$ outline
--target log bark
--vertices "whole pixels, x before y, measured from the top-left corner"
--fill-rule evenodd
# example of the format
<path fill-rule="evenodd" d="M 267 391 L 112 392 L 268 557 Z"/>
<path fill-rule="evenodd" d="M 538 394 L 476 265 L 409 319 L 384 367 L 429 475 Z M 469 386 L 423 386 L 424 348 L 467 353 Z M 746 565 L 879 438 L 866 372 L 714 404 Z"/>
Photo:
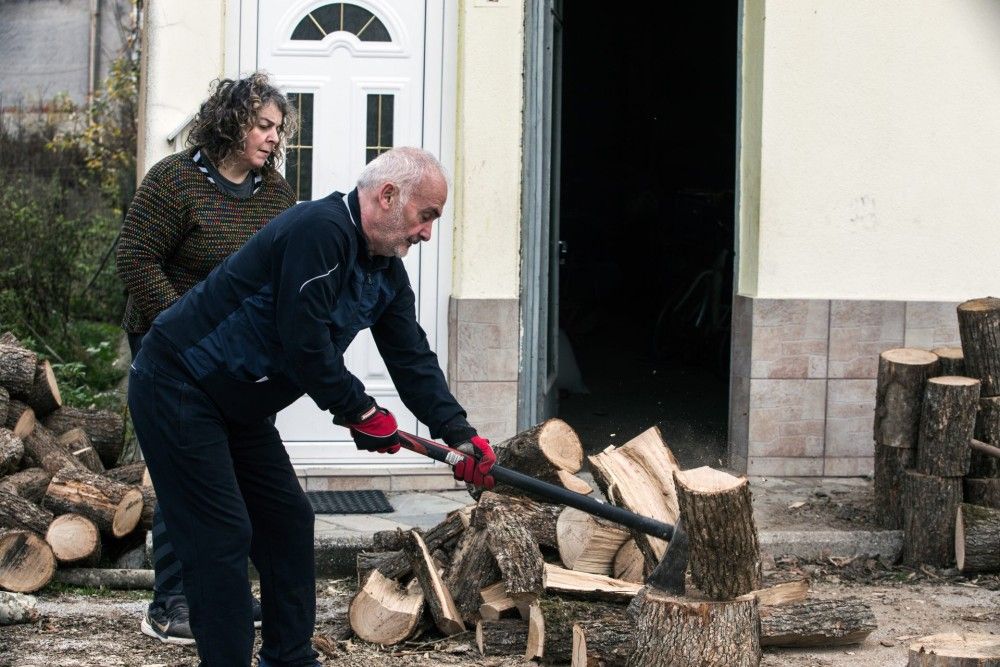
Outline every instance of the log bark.
<path fill-rule="evenodd" d="M 4 331 L 0 336 L 0 344 L 11 345 L 20 347 L 24 347 L 23 346 L 20 341 L 15 334 L 11 331 Z"/>
<path fill-rule="evenodd" d="M 44 496 L 52 475 L 40 468 L 29 468 L 0 479 L 0 490 L 20 496 L 34 503 L 40 503 Z"/>
<path fill-rule="evenodd" d="M 609 447 L 599 454 L 588 457 L 592 473 L 600 489 L 610 503 L 662 522 L 674 524 L 679 516 L 679 512 L 672 473 L 679 468 L 676 459 L 664 441 L 658 427 L 653 427 L 620 447 Z M 649 572 L 660 562 L 667 548 L 665 541 L 634 531 L 633 536 L 646 561 L 646 567 Z"/>
<path fill-rule="evenodd" d="M 58 570 L 54 578 L 57 582 L 80 587 L 103 588 L 115 590 L 152 590 L 154 585 L 154 571 L 150 569 L 140 569 L 84 568 L 79 567 Z"/>
<path fill-rule="evenodd" d="M 36 423 L 34 411 L 21 401 L 11 400 L 8 407 L 7 417 L 4 426 L 12 431 L 16 436 L 23 439 L 34 430 Z"/>
<path fill-rule="evenodd" d="M 500 620 L 479 620 L 476 625 L 476 643 L 482 656 L 506 656 L 523 655 L 526 648 L 528 629 L 528 623 L 522 620 L 508 619 Z"/>
<path fill-rule="evenodd" d="M 981 397 L 979 401 L 979 408 L 976 419 L 975 438 L 982 442 L 1000 448 L 1000 397 Z M 968 476 L 978 478 L 1000 477 L 1000 459 L 973 448 Z"/>
<path fill-rule="evenodd" d="M 0 490 L 0 528 L 13 528 L 30 530 L 44 536 L 54 517 L 52 513 L 18 495 L 6 492 Z"/>
<path fill-rule="evenodd" d="M 627 663 L 631 667 L 755 667 L 760 664 L 762 654 L 758 635 L 760 624 L 757 599 L 751 595 L 725 601 L 713 601 L 674 597 L 647 586 L 629 606 L 628 614 L 634 624 L 633 649 Z"/>
<path fill-rule="evenodd" d="M 504 582 L 499 581 L 480 590 L 480 597 L 482 601 L 479 608 L 479 617 L 484 620 L 498 620 L 502 618 L 512 617 L 521 615 L 515 600 L 507 595 Z"/>
<path fill-rule="evenodd" d="M 0 626 L 4 626 L 25 623 L 31 623 L 39 619 L 39 614 L 36 607 L 37 601 L 35 597 L 18 593 L 13 593 L 0 591 Z"/>
<path fill-rule="evenodd" d="M 573 625 L 573 641 L 571 667 L 625 667 L 632 649 L 632 622 L 621 612 L 600 619 L 581 621 Z"/>
<path fill-rule="evenodd" d="M 841 599 L 821 600 L 816 599 L 773 606 L 760 605 L 761 646 L 799 647 L 838 646 L 861 643 L 877 626 L 875 617 L 869 605 L 856 596 Z"/>
<path fill-rule="evenodd" d="M 710 598 L 722 600 L 731 599 L 760 588 L 761 580 L 761 560 L 757 530 L 753 517 L 749 486 L 746 478 L 738 478 L 707 466 L 692 471 L 674 471 L 675 485 L 681 511 L 681 519 L 690 539 L 690 570 L 694 584 Z"/>
<path fill-rule="evenodd" d="M 446 519 L 422 536 L 427 547 L 432 553 L 439 549 L 450 550 L 466 530 L 469 522 L 468 513 L 463 509 L 450 513 Z M 412 573 L 410 562 L 406 555 L 402 551 L 386 553 L 376 567 L 386 578 L 400 580 Z"/>
<path fill-rule="evenodd" d="M 402 550 L 408 539 L 408 533 L 398 528 L 391 530 L 384 530 L 375 532 L 372 537 L 373 545 L 373 550 L 377 552 L 392 551 Z M 413 529 L 415 530 L 422 535 L 421 529 Z"/>
<path fill-rule="evenodd" d="M 545 564 L 545 590 L 563 597 L 586 600 L 619 602 L 631 600 L 641 589 L 643 585 L 615 579 L 601 575 L 573 571 L 551 564 Z"/>
<path fill-rule="evenodd" d="M 143 504 L 140 521 L 140 526 L 145 530 L 151 530 L 153 526 L 153 518 L 156 507 L 157 499 L 154 488 L 150 485 L 139 487 L 143 500 Z"/>
<path fill-rule="evenodd" d="M 492 503 L 486 507 L 481 507 L 476 510 L 487 523 L 486 540 L 488 548 L 493 555 L 501 574 L 507 594 L 518 603 L 524 603 L 540 597 L 544 590 L 544 561 L 538 545 L 526 527 L 519 522 L 519 513 L 514 508 L 502 503 Z"/>
<path fill-rule="evenodd" d="M 59 444 L 83 465 L 87 469 L 95 473 L 101 474 L 105 473 L 105 468 L 98 453 L 83 429 L 76 427 L 57 437 Z"/>
<path fill-rule="evenodd" d="M 970 633 L 942 633 L 921 638 L 910 644 L 907 667 L 1000 667 L 1000 638 L 994 635 Z"/>
<path fill-rule="evenodd" d="M 38 363 L 37 354 L 30 350 L 16 345 L 0 344 L 0 385 L 4 386 L 14 396 L 27 396 L 31 391 L 34 381 L 36 367 Z"/>
<path fill-rule="evenodd" d="M 4 476 L 15 472 L 18 468 L 24 455 L 24 446 L 23 442 L 19 437 L 15 436 L 11 430 L 0 427 L 0 476 Z"/>
<path fill-rule="evenodd" d="M 565 421 L 553 417 L 494 446 L 498 465 L 510 468 L 539 479 L 582 493 L 588 493 L 592 491 L 587 484 L 573 475 L 582 468 L 583 450 L 577 434 Z M 544 500 L 522 490 L 500 483 L 495 487 L 494 492 L 504 495 L 528 497 L 540 501 Z"/>
<path fill-rule="evenodd" d="M 124 444 L 124 421 L 120 414 L 106 410 L 81 409 L 70 407 L 62 407 L 45 417 L 44 424 L 58 436 L 74 428 L 82 428 L 87 434 L 106 468 L 115 467 L 121 455 Z"/>
<path fill-rule="evenodd" d="M 0 425 L 6 424 L 10 400 L 10 395 L 8 390 L 0 386 Z"/>
<path fill-rule="evenodd" d="M 78 514 L 64 514 L 54 518 L 45 532 L 45 539 L 52 548 L 54 555 L 59 563 L 66 564 L 81 562 L 88 565 L 94 565 L 99 561 L 101 553 L 101 541 L 98 529 L 90 519 Z"/>
<path fill-rule="evenodd" d="M 929 379 L 926 384 L 917 449 L 916 467 L 921 473 L 946 477 L 962 477 L 968 472 L 971 458 L 970 442 L 974 434 L 980 387 L 979 380 L 956 376 L 943 376 Z"/>
<path fill-rule="evenodd" d="M 60 470 L 67 467 L 71 469 L 85 470 L 85 465 L 71 455 L 67 449 L 60 445 L 56 436 L 44 426 L 38 425 L 23 439 L 27 459 L 35 466 L 43 468 L 49 473 L 54 475 Z"/>
<path fill-rule="evenodd" d="M 573 651 L 573 628 L 576 623 L 594 620 L 601 620 L 615 615 L 624 616 L 625 608 L 607 603 L 566 600 L 554 597 L 541 599 L 530 608 L 528 643 L 525 655 L 526 659 L 538 659 L 544 664 L 563 664 L 571 662 Z"/>
<path fill-rule="evenodd" d="M 911 448 L 891 447 L 875 443 L 874 468 L 874 491 L 876 518 L 882 527 L 895 530 L 902 528 L 903 522 L 902 493 L 903 481 L 906 470 L 912 466 L 915 458 L 915 450 Z"/>
<path fill-rule="evenodd" d="M 560 558 L 564 566 L 569 569 L 607 575 L 612 575 L 612 566 L 618 551 L 631 537 L 629 531 L 614 524 L 573 508 L 567 508 L 560 514 L 557 524 L 557 532 Z"/>
<path fill-rule="evenodd" d="M 445 581 L 462 619 L 471 624 L 478 618 L 481 590 L 501 579 L 500 571 L 495 559 L 487 543 L 487 532 L 470 526 L 463 535 L 452 556 L 451 563 Z"/>
<path fill-rule="evenodd" d="M 874 439 L 877 444 L 894 447 L 915 448 L 917 444 L 925 381 L 936 375 L 939 364 L 937 356 L 930 352 L 912 348 L 896 348 L 880 353 L 876 389 L 876 399 L 874 423 Z"/>
<path fill-rule="evenodd" d="M 50 546 L 38 535 L 32 531 L 20 529 L 0 529 L 0 589 L 21 593 L 30 593 L 41 589 L 51 581 L 56 570 L 56 561 Z"/>
<path fill-rule="evenodd" d="M 954 560 L 954 537 L 956 512 L 962 500 L 962 478 L 945 478 L 925 475 L 913 470 L 906 472 L 903 485 L 904 535 L 902 559 L 904 563 L 911 565 L 927 564 L 937 566 L 949 566 Z"/>
<path fill-rule="evenodd" d="M 964 501 L 968 503 L 996 509 L 1000 509 L 1000 478 L 975 479 L 977 478 L 966 477 L 963 481 L 964 491 Z"/>
<path fill-rule="evenodd" d="M 50 363 L 46 361 L 37 363 L 31 389 L 26 397 L 26 402 L 34 411 L 38 418 L 44 417 L 62 406 L 62 401 L 56 378 Z"/>
<path fill-rule="evenodd" d="M 137 487 L 126 485 L 88 471 L 65 468 L 55 474 L 48 488 L 44 502 L 45 507 L 58 514 L 77 513 L 90 518 L 100 530 L 114 537 L 123 537 L 132 531 L 141 519 L 143 504 L 142 494 Z"/>
<path fill-rule="evenodd" d="M 494 492 L 483 492 L 472 514 L 472 525 L 480 529 L 488 528 L 487 516 L 496 511 L 498 507 L 502 507 L 504 512 L 514 516 L 516 522 L 526 527 L 536 542 L 541 546 L 558 550 L 557 520 L 564 507 L 547 503 L 541 503 L 522 497 L 503 496 Z"/>
<path fill-rule="evenodd" d="M 611 575 L 614 578 L 635 583 L 643 583 L 646 574 L 645 567 L 645 560 L 634 539 L 630 539 L 620 547 L 614 558 Z"/>
<path fill-rule="evenodd" d="M 452 599 L 450 592 L 443 582 L 423 540 L 417 532 L 410 530 L 404 547 L 416 577 L 423 591 L 424 597 L 436 626 L 446 636 L 464 632 L 465 628 L 462 618 Z"/>
<path fill-rule="evenodd" d="M 940 376 L 966 376 L 964 358 L 963 352 L 961 347 L 939 347 L 931 350 L 932 353 L 937 355 L 939 359 L 939 366 L 936 374 Z"/>
<path fill-rule="evenodd" d="M 400 549 L 392 552 L 372 552 L 362 551 L 357 553 L 356 560 L 356 564 L 358 588 L 362 587 L 367 580 L 370 573 L 375 570 L 390 557 L 395 558 L 407 558 Z"/>
<path fill-rule="evenodd" d="M 993 396 L 1000 395 L 1000 299 L 991 297 L 966 301 L 957 307 L 959 331 L 967 372 L 971 377 L 982 379 L 982 396 Z"/>
<path fill-rule="evenodd" d="M 957 568 L 964 573 L 989 572 L 1000 572 L 1000 509 L 997 509 L 962 503 L 957 511 L 954 543 Z"/>
<path fill-rule="evenodd" d="M 424 595 L 416 585 L 405 590 L 396 582 L 384 576 L 376 569 L 350 602 L 348 616 L 351 627 L 359 638 L 376 644 L 393 645 L 403 641 L 410 637 L 417 627 L 424 609 Z"/>
<path fill-rule="evenodd" d="M 106 470 L 104 474 L 111 479 L 127 484 L 141 486 L 150 486 L 145 461 L 137 461 Z M 398 531 L 390 531 L 395 533 Z"/>

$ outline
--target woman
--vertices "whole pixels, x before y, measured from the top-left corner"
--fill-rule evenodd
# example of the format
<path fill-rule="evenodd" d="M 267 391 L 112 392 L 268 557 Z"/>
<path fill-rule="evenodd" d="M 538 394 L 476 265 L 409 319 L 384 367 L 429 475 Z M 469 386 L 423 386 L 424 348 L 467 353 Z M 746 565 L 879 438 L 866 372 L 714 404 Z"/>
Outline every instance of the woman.
<path fill-rule="evenodd" d="M 285 96 L 268 82 L 266 74 L 256 73 L 239 80 L 224 79 L 215 83 L 212 95 L 201 105 L 188 139 L 189 149 L 161 160 L 151 168 L 138 189 L 126 215 L 117 252 L 117 271 L 129 293 L 123 325 L 134 359 L 143 337 L 155 317 L 208 275 L 215 266 L 240 247 L 268 221 L 296 202 L 293 191 L 277 170 L 286 140 L 294 133 L 295 116 Z M 181 565 L 174 554 L 163 519 L 157 507 L 152 528 L 155 576 L 154 597 L 141 623 L 141 632 L 169 643 L 194 644 L 188 620 L 188 606 L 183 591 Z M 260 610 L 255 601 L 255 621 L 259 626 Z"/>

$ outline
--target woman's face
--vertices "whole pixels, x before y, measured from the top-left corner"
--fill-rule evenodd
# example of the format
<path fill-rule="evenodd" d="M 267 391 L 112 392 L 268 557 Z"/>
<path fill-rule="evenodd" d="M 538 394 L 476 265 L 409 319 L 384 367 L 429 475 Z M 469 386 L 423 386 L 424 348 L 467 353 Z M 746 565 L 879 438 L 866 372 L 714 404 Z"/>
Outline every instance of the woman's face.
<path fill-rule="evenodd" d="M 273 151 L 277 148 L 279 141 L 279 128 L 283 121 L 283 115 L 275 103 L 271 101 L 259 110 L 253 124 L 248 128 L 244 145 L 244 150 L 237 154 L 237 158 L 247 170 L 259 170 L 265 163 Z"/>

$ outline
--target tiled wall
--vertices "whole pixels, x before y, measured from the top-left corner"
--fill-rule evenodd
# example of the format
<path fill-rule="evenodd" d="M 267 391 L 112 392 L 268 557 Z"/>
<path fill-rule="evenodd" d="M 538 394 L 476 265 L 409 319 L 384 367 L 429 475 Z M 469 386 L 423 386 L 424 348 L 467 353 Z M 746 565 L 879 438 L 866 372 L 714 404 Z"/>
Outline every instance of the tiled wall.
<path fill-rule="evenodd" d="M 775 476 L 852 476 L 872 473 L 872 428 L 878 353 L 887 349 L 904 346 L 926 348 L 960 345 L 955 303 L 917 302 L 757 299 L 737 296 L 734 301 L 729 438 L 731 467 L 752 475 Z"/>

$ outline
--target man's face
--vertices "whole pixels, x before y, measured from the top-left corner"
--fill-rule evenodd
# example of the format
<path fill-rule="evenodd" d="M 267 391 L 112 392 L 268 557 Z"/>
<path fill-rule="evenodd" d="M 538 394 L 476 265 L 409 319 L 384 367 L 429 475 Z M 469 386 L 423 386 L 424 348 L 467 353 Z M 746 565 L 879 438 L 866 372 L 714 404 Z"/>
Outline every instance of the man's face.
<path fill-rule="evenodd" d="M 405 257 L 411 246 L 431 239 L 433 223 L 440 217 L 447 198 L 447 184 L 439 174 L 428 174 L 413 190 L 405 204 L 401 200 L 398 189 L 381 193 L 381 200 L 384 216 L 381 224 L 376 226 L 374 237 L 371 241 L 373 254 L 388 256 Z"/>

